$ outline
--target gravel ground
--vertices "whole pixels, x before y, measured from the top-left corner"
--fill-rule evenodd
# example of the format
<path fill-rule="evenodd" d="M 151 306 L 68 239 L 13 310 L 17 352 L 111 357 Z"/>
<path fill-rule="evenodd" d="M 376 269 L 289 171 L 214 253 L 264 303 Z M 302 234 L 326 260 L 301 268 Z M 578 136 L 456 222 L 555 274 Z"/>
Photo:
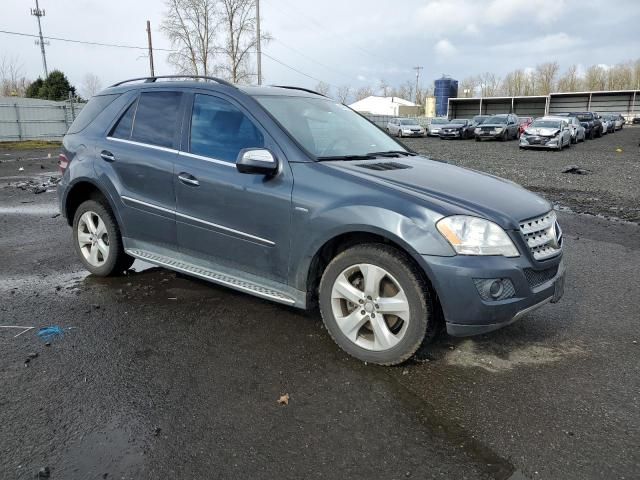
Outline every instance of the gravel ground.
<path fill-rule="evenodd" d="M 487 141 L 483 142 L 452 140 L 447 141 L 434 138 L 403 139 L 406 145 L 418 152 L 436 159 L 442 159 L 454 164 L 490 173 L 514 181 L 531 190 L 538 192 L 561 207 L 565 207 L 577 212 L 618 218 L 640 223 L 640 127 L 627 127 L 620 132 L 575 145 L 560 152 L 540 150 L 519 150 L 517 141 L 501 142 Z M 563 168 L 574 164 L 591 172 L 586 175 L 562 173 Z"/>

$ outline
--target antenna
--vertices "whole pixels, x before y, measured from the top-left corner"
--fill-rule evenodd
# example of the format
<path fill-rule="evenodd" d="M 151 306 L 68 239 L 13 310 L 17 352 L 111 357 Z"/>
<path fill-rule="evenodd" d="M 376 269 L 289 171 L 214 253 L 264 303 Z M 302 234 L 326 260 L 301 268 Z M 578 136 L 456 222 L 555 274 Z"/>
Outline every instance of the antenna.
<path fill-rule="evenodd" d="M 30 10 L 32 16 L 36 16 L 38 25 L 39 33 L 39 42 L 37 39 L 35 44 L 40 45 L 42 57 L 45 79 L 48 77 L 48 70 L 47 66 L 45 48 L 45 44 L 49 45 L 49 42 L 45 42 L 43 37 L 40 18 L 45 16 L 45 10 L 39 9 L 39 5 L 38 0 L 34 0 L 36 1 L 36 8 Z"/>

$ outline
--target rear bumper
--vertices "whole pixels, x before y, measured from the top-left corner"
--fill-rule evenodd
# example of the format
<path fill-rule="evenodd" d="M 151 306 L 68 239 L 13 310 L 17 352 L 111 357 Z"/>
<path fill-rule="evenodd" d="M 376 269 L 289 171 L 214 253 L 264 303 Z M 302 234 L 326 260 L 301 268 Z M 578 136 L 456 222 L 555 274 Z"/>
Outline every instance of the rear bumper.
<path fill-rule="evenodd" d="M 535 266 L 526 258 L 522 256 L 517 258 L 460 256 L 446 257 L 422 256 L 426 270 L 432 281 L 442 307 L 448 333 L 453 336 L 467 336 L 485 333 L 501 328 L 520 319 L 528 313 L 550 302 L 557 302 L 562 294 L 565 270 L 561 255 L 547 261 L 543 265 Z M 513 296 L 504 300 L 488 301 L 481 298 L 473 279 L 495 279 L 509 279 L 513 285 Z M 525 269 L 536 272 L 553 272 L 541 283 L 528 281 Z"/>

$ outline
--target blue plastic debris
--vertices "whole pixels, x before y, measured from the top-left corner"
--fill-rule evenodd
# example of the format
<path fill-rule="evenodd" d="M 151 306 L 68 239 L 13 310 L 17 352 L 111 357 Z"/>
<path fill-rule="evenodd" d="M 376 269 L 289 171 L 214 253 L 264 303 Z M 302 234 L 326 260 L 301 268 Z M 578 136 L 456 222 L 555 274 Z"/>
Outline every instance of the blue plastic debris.
<path fill-rule="evenodd" d="M 48 342 L 57 337 L 64 335 L 63 329 L 58 326 L 51 326 L 45 327 L 40 329 L 37 334 L 41 339 Z"/>

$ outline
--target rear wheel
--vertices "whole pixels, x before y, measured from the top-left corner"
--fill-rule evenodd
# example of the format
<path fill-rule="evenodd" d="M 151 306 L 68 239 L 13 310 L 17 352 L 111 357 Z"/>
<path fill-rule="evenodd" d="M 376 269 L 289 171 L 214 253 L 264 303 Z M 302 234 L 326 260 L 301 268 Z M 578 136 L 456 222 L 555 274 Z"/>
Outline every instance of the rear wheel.
<path fill-rule="evenodd" d="M 74 214 L 73 230 L 74 247 L 86 269 L 96 276 L 106 276 L 117 275 L 128 269 L 133 263 L 134 259 L 125 253 L 119 228 L 113 214 L 108 206 L 96 200 L 87 200 L 80 205 Z"/>
<path fill-rule="evenodd" d="M 382 244 L 367 244 L 353 247 L 339 254 L 329 263 L 321 279 L 319 291 L 320 309 L 325 326 L 336 343 L 349 354 L 363 361 L 384 365 L 392 365 L 400 363 L 411 357 L 424 341 L 433 340 L 438 329 L 428 288 L 417 269 L 403 252 Z"/>

